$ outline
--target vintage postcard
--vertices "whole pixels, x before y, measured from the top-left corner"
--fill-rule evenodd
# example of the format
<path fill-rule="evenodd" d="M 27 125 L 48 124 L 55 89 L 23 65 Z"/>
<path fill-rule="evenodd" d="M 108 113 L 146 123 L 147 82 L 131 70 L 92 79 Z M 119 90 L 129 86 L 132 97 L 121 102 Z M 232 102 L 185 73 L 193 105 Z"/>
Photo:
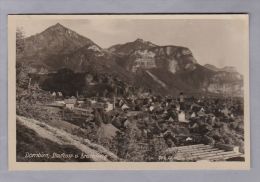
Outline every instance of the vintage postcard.
<path fill-rule="evenodd" d="M 121 15 L 8 15 L 8 47 L 9 139 L 9 170 L 50 170 L 121 169 L 139 170 L 176 169 L 250 169 L 249 92 L 249 23 L 247 14 L 159 15 L 150 14 Z"/>

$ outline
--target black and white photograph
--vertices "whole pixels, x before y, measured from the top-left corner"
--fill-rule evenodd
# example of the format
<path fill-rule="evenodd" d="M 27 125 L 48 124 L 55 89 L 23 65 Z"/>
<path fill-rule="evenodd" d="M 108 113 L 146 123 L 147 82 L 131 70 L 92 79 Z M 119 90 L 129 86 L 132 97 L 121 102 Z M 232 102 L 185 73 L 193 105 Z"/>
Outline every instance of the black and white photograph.
<path fill-rule="evenodd" d="M 137 166 L 143 169 L 188 169 L 213 168 L 223 169 L 227 168 L 246 169 L 250 167 L 249 96 L 249 57 L 248 14 L 210 14 L 170 15 L 138 14 L 136 15 L 9 15 L 8 26 L 9 82 L 9 161 L 13 168 L 48 168 L 48 166 L 69 166 L 78 165 L 76 169 L 94 168 L 133 169 Z"/>

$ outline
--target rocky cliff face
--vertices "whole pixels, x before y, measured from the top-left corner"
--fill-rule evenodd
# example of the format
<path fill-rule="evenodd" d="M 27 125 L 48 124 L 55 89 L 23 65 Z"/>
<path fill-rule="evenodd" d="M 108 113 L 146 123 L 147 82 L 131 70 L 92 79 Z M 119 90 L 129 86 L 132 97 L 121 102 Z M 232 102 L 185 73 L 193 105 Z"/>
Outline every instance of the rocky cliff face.
<path fill-rule="evenodd" d="M 133 42 L 120 45 L 115 45 L 108 49 L 117 55 L 120 55 L 121 61 L 118 62 L 127 62 L 124 67 L 128 70 L 132 70 L 132 72 L 136 72 L 137 69 L 142 69 L 161 68 L 166 69 L 171 72 L 175 73 L 179 71 L 192 70 L 196 68 L 196 61 L 191 52 L 188 48 L 175 46 L 158 46 L 148 41 L 144 41 L 140 39 Z"/>
<path fill-rule="evenodd" d="M 191 51 L 187 48 L 183 47 L 171 46 L 163 46 L 152 49 L 156 55 L 156 62 L 158 66 L 158 67 L 162 67 L 168 70 L 173 73 L 176 73 L 180 71 L 188 71 L 193 70 L 196 68 L 196 64 L 197 62 L 193 56 Z"/>
<path fill-rule="evenodd" d="M 198 64 L 190 49 L 178 46 L 159 46 L 147 41 L 138 41 L 138 46 L 128 46 L 136 44 L 137 41 L 124 44 L 112 46 L 112 52 L 116 55 L 120 55 L 117 62 L 122 63 L 121 66 L 137 75 L 140 79 L 140 73 L 142 73 L 141 77 L 145 78 L 144 74 L 149 73 L 146 77 L 150 75 L 153 81 L 155 79 L 158 84 L 163 83 L 163 89 L 167 89 L 171 93 L 177 93 L 181 91 L 189 92 L 205 92 L 235 95 L 241 96 L 243 93 L 243 77 L 232 67 L 218 68 L 210 64 L 203 66 Z M 139 72 L 141 70 L 146 70 L 146 72 Z"/>
<path fill-rule="evenodd" d="M 211 77 L 206 89 L 208 92 L 225 94 L 228 95 L 243 96 L 243 76 L 237 72 L 233 72 L 219 71 Z"/>
<path fill-rule="evenodd" d="M 132 42 L 128 42 L 124 44 L 118 44 L 110 47 L 108 50 L 109 51 L 116 54 L 123 55 L 129 55 L 133 53 L 134 51 L 139 50 L 143 50 L 147 49 L 158 46 L 148 41 L 144 41 L 143 39 L 136 39 L 136 40 Z"/>
<path fill-rule="evenodd" d="M 215 73 L 210 79 L 208 84 L 205 85 L 208 85 L 204 89 L 209 92 L 216 93 L 226 94 L 230 95 L 243 96 L 243 75 L 242 75 L 239 73 L 237 71 L 234 67 L 229 66 L 221 68 L 216 68 L 218 67 L 208 64 L 207 64 L 203 66 L 215 72 Z"/>

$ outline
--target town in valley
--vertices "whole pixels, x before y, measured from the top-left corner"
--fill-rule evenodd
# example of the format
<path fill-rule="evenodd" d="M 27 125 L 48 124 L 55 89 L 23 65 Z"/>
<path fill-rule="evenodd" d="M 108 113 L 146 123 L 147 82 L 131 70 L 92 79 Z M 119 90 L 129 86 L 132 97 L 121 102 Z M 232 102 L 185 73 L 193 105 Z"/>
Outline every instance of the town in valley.
<path fill-rule="evenodd" d="M 106 49 L 99 47 L 95 42 L 58 23 L 34 35 L 25 38 L 22 30 L 18 28 L 16 32 L 16 87 L 17 141 L 16 148 L 18 162 L 138 162 L 164 162 L 229 161 L 244 161 L 245 150 L 244 145 L 244 106 L 243 75 L 231 66 L 220 68 L 210 64 L 202 65 L 195 57 L 190 49 L 186 47 L 171 45 L 159 45 L 140 38 L 123 44 L 117 44 Z M 79 157 L 25 157 L 26 153 L 63 154 L 71 154 Z"/>

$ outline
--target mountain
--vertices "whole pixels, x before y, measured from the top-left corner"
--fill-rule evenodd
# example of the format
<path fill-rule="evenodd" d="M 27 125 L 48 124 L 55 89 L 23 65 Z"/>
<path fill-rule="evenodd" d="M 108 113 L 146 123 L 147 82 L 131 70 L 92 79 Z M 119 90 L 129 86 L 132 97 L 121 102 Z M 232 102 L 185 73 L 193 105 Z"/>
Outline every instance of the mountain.
<path fill-rule="evenodd" d="M 56 61 L 58 61 L 66 55 L 70 54 L 75 51 L 85 46 L 92 47 L 97 49 L 101 48 L 89 39 L 69 29 L 58 23 L 37 34 L 24 39 L 24 50 L 21 55 L 17 55 L 17 61 L 21 61 L 25 62 L 35 68 L 44 68 L 48 70 L 56 69 Z"/>
<path fill-rule="evenodd" d="M 68 68 L 75 72 L 89 72 L 93 75 L 112 75 L 127 83 L 139 88 L 150 89 L 155 93 L 176 95 L 180 92 L 184 92 L 188 94 L 221 93 L 236 95 L 242 95 L 243 91 L 243 77 L 231 67 L 218 68 L 212 65 L 200 65 L 189 48 L 185 47 L 172 45 L 160 46 L 148 41 L 137 39 L 135 41 L 114 45 L 107 49 L 103 49 L 91 40 L 57 23 L 40 33 L 24 39 L 25 44 L 23 52 L 17 55 L 17 62 L 23 62 L 27 64 L 31 67 L 31 72 L 42 73 L 56 72 L 63 68 Z"/>
<path fill-rule="evenodd" d="M 189 48 L 171 45 L 165 46 L 159 46 L 147 41 L 137 39 L 136 41 L 114 46 L 108 49 L 115 55 L 117 55 L 116 62 L 125 69 L 132 72 L 135 76 L 137 84 L 153 88 L 156 92 L 170 94 L 178 94 L 179 92 L 192 93 L 210 92 L 217 93 L 229 93 L 235 95 L 242 95 L 243 80 L 242 76 L 232 67 L 225 67 L 221 69 L 209 64 L 204 66 L 200 65 L 195 58 Z"/>
<path fill-rule="evenodd" d="M 215 66 L 210 64 L 206 64 L 203 66 L 209 69 L 214 71 L 218 71 L 231 72 L 232 73 L 237 72 L 236 68 L 231 66 L 226 66 L 222 68 L 218 68 Z"/>
<path fill-rule="evenodd" d="M 107 49 L 117 56 L 117 63 L 124 67 L 128 70 L 132 70 L 134 72 L 139 68 L 147 69 L 152 68 L 160 68 L 167 69 L 173 73 L 177 71 L 186 70 L 195 68 L 196 61 L 191 52 L 188 48 L 175 46 L 158 46 L 148 41 L 145 41 L 141 39 L 137 39 L 136 41 L 110 47 L 111 48 Z"/>
<path fill-rule="evenodd" d="M 89 71 L 94 73 L 105 72 L 112 74 L 117 74 L 123 79 L 127 80 L 129 76 L 125 70 L 116 63 L 113 55 L 96 44 L 91 40 L 79 34 L 74 31 L 69 29 L 58 23 L 37 34 L 24 39 L 25 45 L 24 52 L 17 56 L 17 61 L 27 63 L 31 68 L 31 72 L 42 73 L 55 72 L 59 70 L 64 68 L 68 68 L 75 72 L 84 72 Z"/>
<path fill-rule="evenodd" d="M 221 70 L 221 71 L 230 72 L 237 72 L 236 68 L 231 66 L 225 66 L 227 67 L 223 67 Z"/>

